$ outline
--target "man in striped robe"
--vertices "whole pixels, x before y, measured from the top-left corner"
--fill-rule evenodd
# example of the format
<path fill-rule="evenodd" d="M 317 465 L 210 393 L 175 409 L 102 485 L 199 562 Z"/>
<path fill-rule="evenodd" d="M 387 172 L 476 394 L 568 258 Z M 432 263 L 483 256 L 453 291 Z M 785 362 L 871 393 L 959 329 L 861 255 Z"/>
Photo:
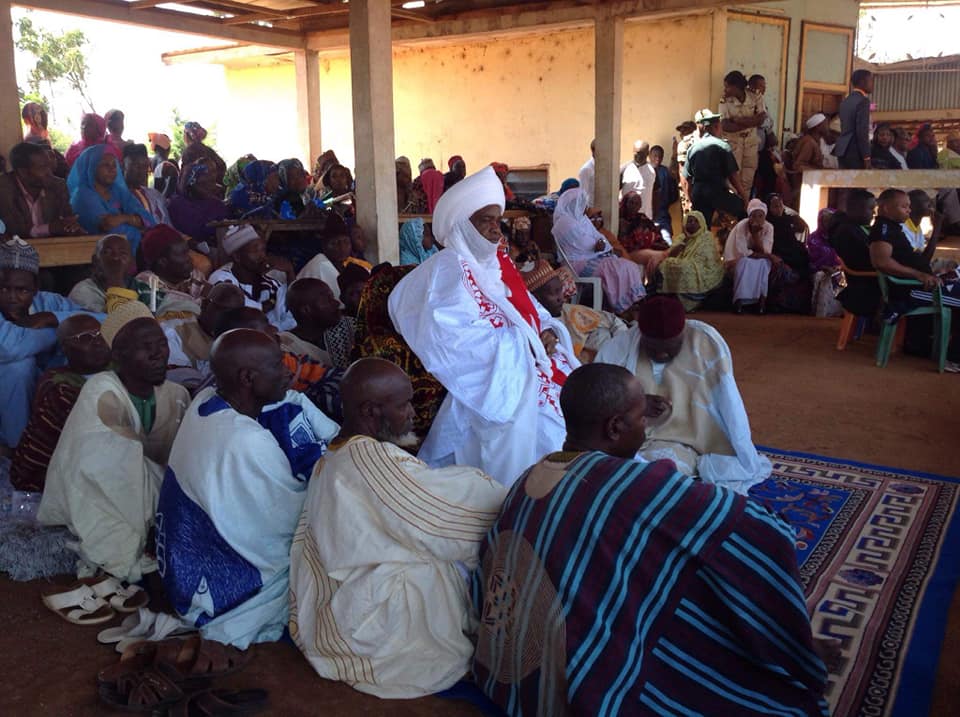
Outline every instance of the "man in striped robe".
<path fill-rule="evenodd" d="M 474 671 L 479 688 L 510 715 L 827 715 L 823 693 L 827 672 L 814 646 L 789 527 L 759 504 L 725 488 L 684 477 L 668 459 L 645 464 L 631 460 L 645 438 L 645 394 L 643 385 L 623 367 L 595 363 L 578 368 L 568 378 L 560 397 L 568 434 L 563 452 L 549 455 L 525 473 L 512 488 L 481 549 L 480 564 L 472 579 L 472 595 L 481 617 Z"/>
<path fill-rule="evenodd" d="M 495 518 L 506 490 L 478 469 L 457 465 L 433 469 L 399 447 L 414 442 L 411 382 L 401 369 L 385 359 L 367 358 L 352 364 L 341 384 L 344 418 L 341 431 L 314 471 L 290 556 L 290 634 L 317 673 L 326 678 L 346 682 L 358 690 L 385 698 L 412 698 L 449 688 L 468 673 L 474 646 L 469 636 L 476 631 L 476 616 L 470 602 L 466 577 L 476 565 L 479 543 Z"/>

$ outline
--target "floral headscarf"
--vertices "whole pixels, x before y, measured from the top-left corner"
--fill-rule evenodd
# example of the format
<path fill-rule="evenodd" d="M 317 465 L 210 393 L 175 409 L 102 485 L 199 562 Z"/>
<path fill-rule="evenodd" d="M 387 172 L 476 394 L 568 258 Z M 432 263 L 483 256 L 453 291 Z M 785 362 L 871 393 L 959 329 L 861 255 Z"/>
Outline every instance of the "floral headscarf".
<path fill-rule="evenodd" d="M 198 123 L 193 121 L 187 121 L 184 126 L 184 137 L 189 143 L 202 142 L 207 136 L 207 130 Z"/>

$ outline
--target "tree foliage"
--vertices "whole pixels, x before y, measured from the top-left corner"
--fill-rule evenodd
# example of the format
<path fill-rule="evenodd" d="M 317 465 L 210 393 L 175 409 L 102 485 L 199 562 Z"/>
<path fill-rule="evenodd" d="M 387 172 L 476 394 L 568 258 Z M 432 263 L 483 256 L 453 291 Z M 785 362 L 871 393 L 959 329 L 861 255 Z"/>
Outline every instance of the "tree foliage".
<path fill-rule="evenodd" d="M 43 89 L 47 90 L 53 100 L 57 86 L 63 83 L 78 93 L 91 112 L 96 110 L 88 94 L 87 79 L 89 71 L 84 51 L 89 41 L 81 30 L 70 30 L 60 34 L 53 33 L 35 25 L 29 17 L 23 17 L 17 23 L 18 31 L 17 48 L 32 55 L 35 59 L 35 66 L 29 71 L 28 92 L 20 91 L 21 97 L 27 101 L 40 101 L 47 106 L 51 104 L 43 94 Z"/>

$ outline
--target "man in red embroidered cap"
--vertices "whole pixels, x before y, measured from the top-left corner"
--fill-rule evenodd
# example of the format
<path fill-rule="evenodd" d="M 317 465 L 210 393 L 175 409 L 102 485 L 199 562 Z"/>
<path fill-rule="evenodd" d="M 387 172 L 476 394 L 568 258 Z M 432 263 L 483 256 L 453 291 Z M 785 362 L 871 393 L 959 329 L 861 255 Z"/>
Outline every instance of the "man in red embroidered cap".
<path fill-rule="evenodd" d="M 637 309 L 637 325 L 608 341 L 600 348 L 595 361 L 623 366 L 635 374 L 644 386 L 652 387 L 656 395 L 647 396 L 648 416 L 647 439 L 637 456 L 649 461 L 664 458 L 672 459 L 682 473 L 728 487 L 745 494 L 750 487 L 768 477 L 771 471 L 770 462 L 758 453 L 752 442 L 747 414 L 734 379 L 731 353 L 726 343 L 714 328 L 700 321 L 687 321 L 682 304 L 673 296 L 657 295 L 642 302 Z"/>
<path fill-rule="evenodd" d="M 142 301 L 154 311 L 158 319 L 189 318 L 200 313 L 200 299 L 208 285 L 202 273 L 194 269 L 186 238 L 171 226 L 164 224 L 158 224 L 144 232 L 140 247 L 146 270 L 137 275 L 137 290 Z"/>

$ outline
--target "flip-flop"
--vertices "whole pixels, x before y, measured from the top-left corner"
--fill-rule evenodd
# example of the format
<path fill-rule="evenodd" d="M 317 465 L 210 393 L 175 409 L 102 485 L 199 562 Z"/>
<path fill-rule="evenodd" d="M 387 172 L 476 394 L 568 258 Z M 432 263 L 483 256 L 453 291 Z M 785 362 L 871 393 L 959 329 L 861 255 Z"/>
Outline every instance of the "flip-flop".
<path fill-rule="evenodd" d="M 116 614 L 112 607 L 102 598 L 97 596 L 89 585 L 79 584 L 66 591 L 42 595 L 42 601 L 47 607 L 69 622 L 79 625 L 95 625 L 107 622 L 114 618 Z"/>
<path fill-rule="evenodd" d="M 97 640 L 102 644 L 111 644 L 119 642 L 125 638 L 130 636 L 132 631 L 139 629 L 144 619 L 143 612 L 147 609 L 142 609 L 137 614 L 133 614 L 126 616 L 120 625 L 102 630 L 97 636 Z"/>
<path fill-rule="evenodd" d="M 138 628 L 132 631 L 121 639 L 116 645 L 116 651 L 122 654 L 130 647 L 140 642 L 149 641 L 160 641 L 180 635 L 197 632 L 195 628 L 187 624 L 177 616 L 164 613 L 151 613 L 151 617 L 142 630 Z M 149 611 L 142 607 L 141 613 Z"/>
<path fill-rule="evenodd" d="M 265 708 L 268 701 L 268 691 L 261 689 L 247 689 L 237 690 L 215 689 L 208 689 L 196 692 L 185 697 L 182 701 L 171 707 L 168 713 L 168 717 L 228 717 L 234 715 L 245 715 L 257 712 Z"/>

